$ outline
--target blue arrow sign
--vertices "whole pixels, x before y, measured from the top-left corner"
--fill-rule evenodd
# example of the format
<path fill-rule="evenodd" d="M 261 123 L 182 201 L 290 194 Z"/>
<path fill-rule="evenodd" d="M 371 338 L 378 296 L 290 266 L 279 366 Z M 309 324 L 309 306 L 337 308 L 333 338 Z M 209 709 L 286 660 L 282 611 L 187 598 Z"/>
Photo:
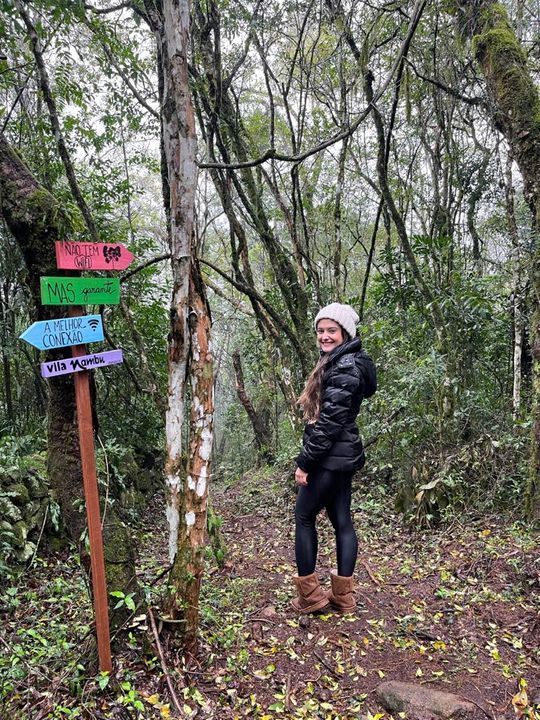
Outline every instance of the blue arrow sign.
<path fill-rule="evenodd" d="M 104 339 L 102 319 L 99 314 L 55 319 L 33 323 L 25 332 L 20 335 L 21 339 L 41 350 L 46 350 L 99 341 Z"/>

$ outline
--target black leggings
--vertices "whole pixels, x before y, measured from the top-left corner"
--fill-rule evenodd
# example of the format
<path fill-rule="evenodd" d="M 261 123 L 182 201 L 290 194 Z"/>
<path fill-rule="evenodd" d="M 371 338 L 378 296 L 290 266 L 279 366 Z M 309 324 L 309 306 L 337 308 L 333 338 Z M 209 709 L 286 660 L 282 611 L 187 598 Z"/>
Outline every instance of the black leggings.
<path fill-rule="evenodd" d="M 300 486 L 297 498 L 295 511 L 296 527 L 295 546 L 296 562 L 299 576 L 310 575 L 315 569 L 318 545 L 315 523 L 318 514 L 324 507 L 335 531 L 336 541 L 338 574 L 342 576 L 352 576 L 356 563 L 358 542 L 350 513 L 352 472 L 337 472 L 321 468 L 308 474 L 308 486 Z"/>

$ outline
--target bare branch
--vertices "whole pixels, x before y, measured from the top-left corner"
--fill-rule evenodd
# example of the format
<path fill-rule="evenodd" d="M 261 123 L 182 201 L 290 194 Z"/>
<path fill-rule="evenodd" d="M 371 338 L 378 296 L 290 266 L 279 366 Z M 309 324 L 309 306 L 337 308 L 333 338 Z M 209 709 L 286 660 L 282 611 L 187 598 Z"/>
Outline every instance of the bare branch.
<path fill-rule="evenodd" d="M 281 329 L 287 336 L 292 344 L 299 353 L 303 352 L 298 339 L 294 334 L 286 323 L 282 319 L 276 310 L 269 304 L 267 300 L 252 287 L 243 283 L 237 281 L 222 270 L 208 261 L 200 259 L 200 262 L 209 267 L 216 272 L 234 287 L 242 292 L 249 297 L 257 302 L 266 312 L 271 318 L 277 327 Z"/>
<path fill-rule="evenodd" d="M 107 14 L 119 11 L 126 8 L 135 9 L 132 2 L 124 2 L 117 5 L 102 8 L 96 7 L 88 3 L 85 3 L 84 8 L 96 14 Z"/>
<path fill-rule="evenodd" d="M 260 157 L 250 161 L 235 163 L 198 163 L 199 167 L 205 169 L 211 168 L 226 169 L 238 169 L 254 167 L 260 165 L 270 159 L 287 162 L 299 163 L 329 147 L 353 135 L 376 106 L 377 102 L 385 93 L 404 58 L 407 52 L 425 7 L 427 0 L 418 0 L 413 15 L 407 34 L 404 39 L 391 69 L 383 83 L 367 106 L 360 114 L 356 121 L 345 130 L 336 134 L 318 145 L 298 154 L 288 154 L 277 152 L 275 148 L 270 148 Z"/>
<path fill-rule="evenodd" d="M 486 108 L 486 103 L 482 98 L 476 97 L 470 97 L 466 96 L 439 80 L 423 75 L 409 59 L 405 58 L 405 60 L 412 69 L 417 77 L 429 83 L 467 104 L 472 106 L 476 106 Z"/>
<path fill-rule="evenodd" d="M 103 40 L 100 39 L 100 44 L 108 60 L 126 85 L 140 104 L 154 117 L 159 120 L 160 118 L 160 113 L 152 107 L 142 95 L 123 70 L 118 63 L 113 53 Z M 94 32 L 93 28 L 89 28 Z"/>
<path fill-rule="evenodd" d="M 203 278 L 205 285 L 211 289 L 214 293 L 232 305 L 235 310 L 237 310 L 250 317 L 255 317 L 255 315 L 241 300 L 230 297 L 215 283 L 207 276 Z"/>
<path fill-rule="evenodd" d="M 157 256 L 145 262 L 121 276 L 120 279 L 120 283 L 124 282 L 131 277 L 144 269 L 152 265 L 165 260 L 170 259 L 171 255 L 170 253 Z"/>

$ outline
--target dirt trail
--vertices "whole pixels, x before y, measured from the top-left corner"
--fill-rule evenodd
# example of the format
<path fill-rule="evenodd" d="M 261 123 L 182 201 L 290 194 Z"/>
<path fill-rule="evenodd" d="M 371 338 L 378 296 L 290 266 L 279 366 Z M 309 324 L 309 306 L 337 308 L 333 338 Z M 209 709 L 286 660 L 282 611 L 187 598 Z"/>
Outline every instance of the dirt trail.
<path fill-rule="evenodd" d="M 222 532 L 229 552 L 225 569 L 213 573 L 203 601 L 211 607 L 213 587 L 220 585 L 224 593 L 219 605 L 224 632 L 237 617 L 237 640 L 226 649 L 229 657 L 216 660 L 217 675 L 229 693 L 233 718 L 251 706 L 252 716 L 350 718 L 383 712 L 372 695 L 381 680 L 403 680 L 460 694 L 477 705 L 480 717 L 516 717 L 512 700 L 524 678 L 530 697 L 540 685 L 539 569 L 536 539 L 518 525 L 506 526 L 499 517 L 453 524 L 443 530 L 411 534 L 386 506 L 392 506 L 391 498 L 366 496 L 366 488 L 357 487 L 352 504 L 361 547 L 357 569 L 359 610 L 356 614 L 340 617 L 331 613 L 301 618 L 288 605 L 292 596 L 294 496 L 291 485 L 246 479 L 239 490 L 217 488 L 213 502 L 224 520 Z M 326 585 L 333 562 L 333 536 L 327 517 L 320 518 L 320 557 L 318 572 Z"/>
<path fill-rule="evenodd" d="M 202 587 L 199 659 L 186 663 L 158 609 L 166 581 L 167 535 L 162 498 L 145 511 L 146 528 L 140 535 L 140 578 L 155 609 L 163 655 L 185 718 L 228 720 L 247 717 L 265 720 L 296 718 L 335 720 L 390 718 L 376 701 L 374 690 L 382 680 L 400 680 L 459 694 L 476 704 L 478 718 L 514 718 L 519 715 L 534 720 L 532 701 L 540 686 L 540 627 L 538 538 L 523 526 L 498 517 L 457 521 L 441 530 L 411 534 L 390 510 L 393 498 L 356 485 L 352 503 L 361 547 L 357 571 L 359 609 L 354 615 L 299 616 L 291 609 L 293 564 L 293 521 L 294 495 L 292 478 L 278 478 L 265 470 L 229 485 L 214 483 L 211 496 L 214 509 L 222 519 L 221 535 L 227 550 L 224 567 L 218 567 L 210 551 Z M 12 588 L 0 590 L 0 619 L 4 632 L 0 651 L 0 719 L 43 720 L 50 718 L 156 718 L 175 717 L 153 635 L 141 608 L 114 651 L 115 677 L 102 689 L 92 669 L 92 613 L 84 577 L 74 554 L 66 550 L 42 555 Z M 334 562 L 334 537 L 327 519 L 321 516 L 319 572 L 325 586 Z M 521 686 L 521 707 L 515 698 Z"/>

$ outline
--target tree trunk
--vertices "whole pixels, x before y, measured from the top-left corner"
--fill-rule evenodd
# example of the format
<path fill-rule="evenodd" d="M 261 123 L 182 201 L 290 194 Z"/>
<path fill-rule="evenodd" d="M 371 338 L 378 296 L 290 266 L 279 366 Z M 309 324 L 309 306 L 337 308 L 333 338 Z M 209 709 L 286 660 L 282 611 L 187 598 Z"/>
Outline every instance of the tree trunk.
<path fill-rule="evenodd" d="M 14 417 L 12 391 L 11 368 L 10 358 L 7 352 L 8 343 L 9 311 L 9 284 L 7 279 L 2 287 L 4 297 L 0 296 L 0 322 L 2 346 L 2 363 L 4 392 L 7 426 L 9 432 L 13 432 L 14 428 Z"/>
<path fill-rule="evenodd" d="M 190 358 L 191 406 L 186 481 L 181 499 L 180 519 L 176 557 L 170 576 L 170 583 L 173 588 L 169 596 L 169 608 L 172 616 L 184 618 L 184 643 L 187 650 L 195 655 L 199 618 L 199 596 L 204 564 L 204 552 L 207 541 L 207 514 L 213 432 L 214 399 L 213 358 L 210 339 L 211 329 L 210 312 L 206 301 L 204 285 L 198 264 L 195 259 L 191 268 L 190 293 L 190 312 L 189 321 L 191 354 Z"/>
<path fill-rule="evenodd" d="M 167 454 L 165 472 L 168 489 L 167 508 L 170 529 L 169 552 L 173 564 L 170 577 L 171 590 L 167 599 L 167 606 L 172 618 L 183 620 L 184 645 L 188 651 L 195 653 L 198 626 L 200 582 L 202 577 L 206 534 L 208 488 L 213 429 L 213 360 L 210 342 L 210 316 L 199 266 L 195 258 L 195 201 L 197 181 L 195 117 L 188 80 L 188 53 L 190 38 L 190 0 L 165 0 L 156 3 L 149 0 L 145 4 L 158 41 L 158 55 L 161 61 L 160 78 L 162 144 L 167 172 L 164 197 L 169 224 L 173 286 L 171 305 L 171 329 L 169 349 L 169 382 L 166 421 Z M 191 381 L 191 397 L 189 447 L 187 457 L 182 451 L 182 438 L 186 385 L 188 377 Z"/>
<path fill-rule="evenodd" d="M 240 351 L 236 350 L 232 355 L 236 381 L 236 389 L 238 397 L 248 416 L 252 426 L 257 447 L 259 463 L 272 462 L 272 457 L 271 447 L 272 443 L 272 434 L 267 420 L 261 414 L 257 412 L 245 389 L 244 378 L 240 355 Z"/>
<path fill-rule="evenodd" d="M 514 193 L 512 174 L 512 165 L 513 159 L 510 153 L 506 165 L 505 204 L 508 231 L 512 245 L 512 301 L 513 331 L 513 378 L 512 407 L 514 421 L 519 418 L 521 403 L 522 360 L 524 331 L 524 315 L 523 311 L 524 297 L 524 291 L 521 264 L 522 260 L 521 256 L 518 229 L 515 216 Z"/>
<path fill-rule="evenodd" d="M 530 276 L 532 307 L 531 343 L 533 360 L 531 457 L 529 479 L 526 491 L 526 505 L 527 513 L 531 519 L 540 520 L 540 245 L 538 235 L 540 228 L 540 97 L 527 65 L 527 56 L 509 21 L 504 4 L 491 0 L 484 0 L 474 3 L 456 0 L 454 10 L 462 29 L 471 39 L 474 53 L 484 75 L 496 125 L 506 137 L 523 178 L 525 198 L 531 211 L 534 237 L 534 247 L 532 252 Z"/>

